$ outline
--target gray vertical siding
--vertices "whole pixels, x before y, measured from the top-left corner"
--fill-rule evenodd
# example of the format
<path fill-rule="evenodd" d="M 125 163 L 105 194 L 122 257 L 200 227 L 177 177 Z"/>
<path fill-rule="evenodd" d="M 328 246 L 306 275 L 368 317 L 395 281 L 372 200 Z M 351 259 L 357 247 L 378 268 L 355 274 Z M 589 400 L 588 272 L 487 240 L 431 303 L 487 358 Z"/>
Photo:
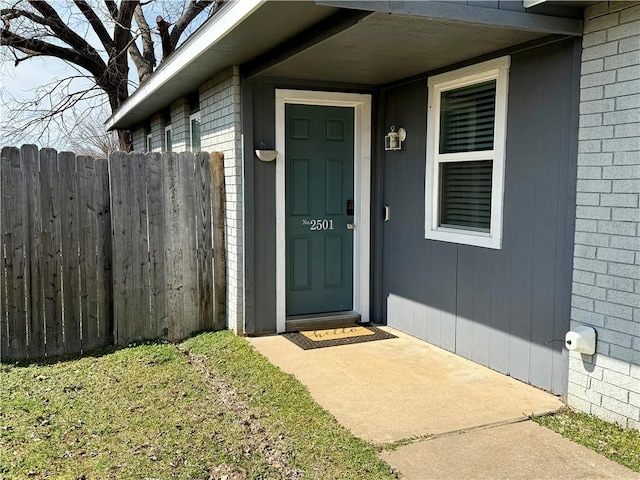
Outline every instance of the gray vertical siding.
<path fill-rule="evenodd" d="M 253 171 L 253 193 L 254 197 L 253 208 L 253 252 L 245 252 L 253 258 L 253 272 L 247 272 L 247 276 L 252 274 L 254 287 L 251 302 L 253 306 L 253 314 L 247 311 L 247 316 L 253 317 L 253 329 L 246 333 L 274 332 L 276 324 L 275 310 L 276 295 L 275 280 L 276 263 L 275 225 L 276 212 L 275 197 L 275 162 L 265 163 L 258 160 L 252 152 L 263 142 L 270 143 L 269 148 L 275 148 L 275 89 L 273 85 L 257 82 L 252 83 L 253 144 L 245 149 L 245 163 L 251 162 Z"/>
<path fill-rule="evenodd" d="M 424 240 L 424 203 L 426 144 L 426 117 L 427 95 L 426 81 L 422 80 L 403 87 L 391 89 L 386 92 L 385 120 L 384 127 L 386 131 L 392 126 L 407 129 L 407 138 L 402 151 L 384 153 L 384 165 L 381 172 L 384 184 L 383 203 L 390 206 L 390 221 L 383 223 L 384 236 L 382 257 L 383 307 L 381 312 L 374 312 L 383 322 L 451 351 L 455 349 L 456 282 L 457 247 L 453 244 L 442 242 L 428 242 Z M 387 318 L 387 311 L 393 314 Z"/>
<path fill-rule="evenodd" d="M 424 218 L 427 96 L 426 77 L 382 90 L 374 101 L 373 136 L 372 223 L 372 320 L 387 324 L 487 366 L 556 393 L 566 391 L 566 360 L 562 355 L 562 339 L 569 326 L 575 180 L 576 176 L 577 86 L 579 75 L 579 41 L 568 40 L 512 54 L 510 74 L 503 249 L 493 250 L 424 239 Z M 256 161 L 253 151 L 260 143 L 275 144 L 275 88 L 293 88 L 367 92 L 366 87 L 313 84 L 256 78 L 244 83 L 243 121 L 251 128 L 245 130 L 245 168 L 248 194 L 253 198 L 245 213 L 252 224 L 252 241 L 247 243 L 247 334 L 275 332 L 275 164 Z M 383 152 L 381 139 L 391 126 L 407 128 L 408 137 L 401 152 Z M 391 222 L 382 222 L 383 205 L 391 206 Z"/>
<path fill-rule="evenodd" d="M 385 319 L 388 324 L 480 363 L 556 393 L 566 391 L 566 363 L 562 356 L 562 342 L 558 342 L 569 327 L 573 229 L 570 214 L 574 206 L 577 119 L 575 79 L 580 75 L 576 55 L 578 42 L 569 40 L 512 55 L 509 86 L 503 248 L 496 250 L 424 240 L 424 200 L 426 107 L 426 82 L 422 80 L 386 91 L 386 124 L 407 128 L 408 138 L 404 152 L 386 152 L 384 159 L 384 202 L 391 205 L 392 219 L 384 228 L 383 266 L 383 296 L 389 299 L 391 315 Z"/>
<path fill-rule="evenodd" d="M 257 77 L 251 80 L 243 80 L 243 102 L 242 109 L 244 132 L 245 191 L 247 205 L 245 209 L 245 220 L 247 224 L 247 234 L 251 238 L 246 238 L 245 263 L 246 286 L 245 297 L 246 318 L 245 333 L 250 334 L 270 333 L 276 331 L 276 290 L 275 279 L 276 263 L 275 222 L 276 217 L 275 192 L 275 162 L 264 163 L 258 160 L 252 152 L 263 143 L 270 148 L 275 148 L 275 92 L 277 88 L 352 92 L 373 94 L 376 90 L 368 86 L 327 84 L 321 82 L 315 83 Z"/>

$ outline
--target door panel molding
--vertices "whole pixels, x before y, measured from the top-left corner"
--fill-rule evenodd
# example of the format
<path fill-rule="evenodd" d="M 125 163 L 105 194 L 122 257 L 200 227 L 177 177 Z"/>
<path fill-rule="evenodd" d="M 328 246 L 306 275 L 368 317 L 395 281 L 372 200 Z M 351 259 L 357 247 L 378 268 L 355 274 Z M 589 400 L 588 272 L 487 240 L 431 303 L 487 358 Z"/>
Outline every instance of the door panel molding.
<path fill-rule="evenodd" d="M 285 105 L 289 103 L 325 106 L 350 107 L 354 109 L 354 192 L 355 202 L 354 221 L 355 222 L 353 272 L 354 270 L 353 309 L 360 314 L 363 322 L 369 322 L 370 284 L 370 233 L 371 137 L 371 95 L 334 92 L 277 89 L 275 101 L 276 112 L 276 149 L 278 153 L 276 160 L 276 327 L 278 333 L 286 331 L 286 277 L 287 273 L 286 256 L 285 201 Z"/>

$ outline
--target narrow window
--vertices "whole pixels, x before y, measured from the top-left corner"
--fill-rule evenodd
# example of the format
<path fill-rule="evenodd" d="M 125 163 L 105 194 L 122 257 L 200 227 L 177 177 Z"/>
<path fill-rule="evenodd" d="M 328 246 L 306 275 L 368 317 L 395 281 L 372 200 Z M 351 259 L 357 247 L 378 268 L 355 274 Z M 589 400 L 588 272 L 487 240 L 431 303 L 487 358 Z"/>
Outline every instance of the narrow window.
<path fill-rule="evenodd" d="M 425 199 L 425 238 L 497 249 L 501 248 L 502 229 L 503 193 L 506 133 L 506 115 L 509 56 L 429 78 L 429 90 L 426 192 Z"/>
<path fill-rule="evenodd" d="M 172 129 L 171 125 L 167 125 L 165 128 L 165 151 L 168 152 L 172 152 Z"/>
<path fill-rule="evenodd" d="M 149 132 L 146 136 L 146 152 L 152 152 L 152 134 L 150 133 Z"/>
<path fill-rule="evenodd" d="M 190 116 L 190 143 L 192 152 L 196 152 L 200 151 L 201 147 L 201 120 L 200 113 L 198 112 Z"/>

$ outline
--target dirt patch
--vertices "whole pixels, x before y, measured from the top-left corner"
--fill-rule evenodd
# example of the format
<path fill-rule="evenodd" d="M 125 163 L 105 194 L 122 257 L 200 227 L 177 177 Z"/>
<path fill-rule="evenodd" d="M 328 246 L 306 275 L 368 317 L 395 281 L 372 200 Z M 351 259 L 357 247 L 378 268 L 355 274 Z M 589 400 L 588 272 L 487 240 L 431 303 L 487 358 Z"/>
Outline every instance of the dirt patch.
<path fill-rule="evenodd" d="M 238 423 L 246 432 L 246 442 L 244 446 L 244 452 L 247 456 L 254 452 L 261 452 L 267 460 L 271 472 L 275 477 L 295 480 L 304 478 L 304 471 L 290 467 L 288 458 L 281 448 L 282 441 L 286 437 L 282 436 L 275 439 L 269 436 L 257 417 L 249 413 L 250 409 L 245 401 L 239 398 L 232 386 L 223 379 L 213 374 L 207 367 L 201 357 L 192 354 L 179 345 L 178 348 L 188 361 L 203 378 L 208 386 L 215 394 L 221 402 L 226 407 L 236 416 Z M 241 480 L 246 478 L 244 470 L 225 464 L 212 468 L 209 480 Z"/>

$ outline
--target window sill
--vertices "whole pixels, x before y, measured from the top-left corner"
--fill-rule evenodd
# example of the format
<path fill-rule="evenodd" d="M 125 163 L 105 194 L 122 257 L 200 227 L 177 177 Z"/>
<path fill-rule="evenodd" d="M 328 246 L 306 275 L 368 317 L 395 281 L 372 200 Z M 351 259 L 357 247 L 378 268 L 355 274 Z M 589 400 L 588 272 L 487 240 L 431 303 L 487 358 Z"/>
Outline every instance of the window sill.
<path fill-rule="evenodd" d="M 493 249 L 497 249 L 498 250 L 502 248 L 501 239 L 502 238 L 493 236 L 489 233 L 479 232 L 464 230 L 441 228 L 436 229 L 427 229 L 425 232 L 425 239 L 442 241 L 447 242 Z"/>

